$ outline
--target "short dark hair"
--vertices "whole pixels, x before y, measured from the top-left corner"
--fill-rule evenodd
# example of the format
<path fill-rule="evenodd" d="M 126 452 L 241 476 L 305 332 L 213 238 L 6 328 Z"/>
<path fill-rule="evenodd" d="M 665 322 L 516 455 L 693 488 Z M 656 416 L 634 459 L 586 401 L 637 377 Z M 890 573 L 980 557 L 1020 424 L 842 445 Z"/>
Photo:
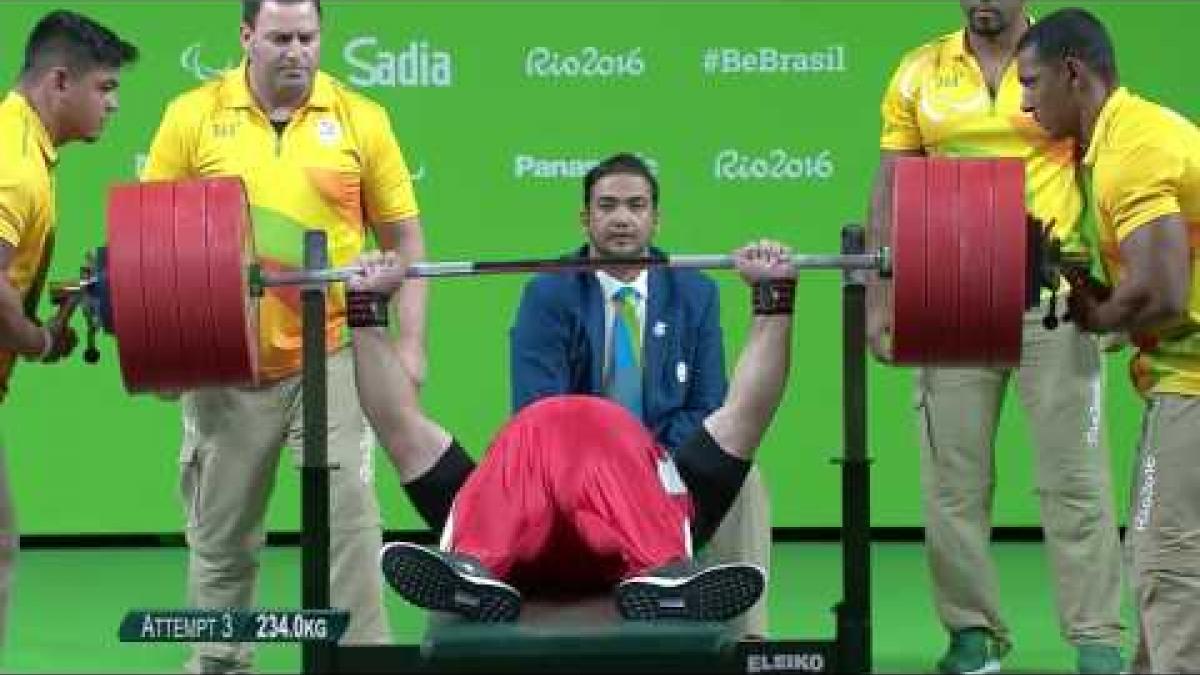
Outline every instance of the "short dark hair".
<path fill-rule="evenodd" d="M 659 187 L 657 179 L 643 160 L 632 153 L 623 152 L 603 160 L 588 171 L 584 178 L 583 202 L 585 207 L 589 205 L 594 186 L 600 179 L 610 175 L 625 174 L 639 176 L 645 179 L 650 185 L 653 205 L 657 207 L 659 196 Z"/>
<path fill-rule="evenodd" d="M 1072 57 L 1080 60 L 1109 83 L 1115 83 L 1117 79 L 1117 68 L 1114 47 L 1107 30 L 1101 21 L 1088 11 L 1077 8 L 1066 8 L 1054 12 L 1034 22 L 1022 37 L 1018 45 L 1018 51 L 1031 47 L 1035 57 L 1042 62 Z"/>
<path fill-rule="evenodd" d="M 62 65 L 75 75 L 100 67 L 120 68 L 133 63 L 138 59 L 138 49 L 132 44 L 122 39 L 108 28 L 81 14 L 66 10 L 56 10 L 41 18 L 31 32 L 25 50 L 22 76 L 27 75 L 53 65 Z"/>
<path fill-rule="evenodd" d="M 242 22 L 249 27 L 254 25 L 263 5 L 266 0 L 242 0 Z M 314 5 L 319 19 L 322 15 L 321 0 L 269 0 L 283 4 L 289 4 L 310 3 Z"/>

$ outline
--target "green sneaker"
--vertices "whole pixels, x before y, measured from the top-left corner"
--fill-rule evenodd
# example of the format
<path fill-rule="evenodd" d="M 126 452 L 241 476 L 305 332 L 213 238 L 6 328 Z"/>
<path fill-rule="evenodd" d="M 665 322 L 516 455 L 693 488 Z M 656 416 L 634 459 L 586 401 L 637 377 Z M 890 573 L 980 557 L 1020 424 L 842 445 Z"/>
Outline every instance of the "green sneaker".
<path fill-rule="evenodd" d="M 939 673 L 970 675 L 981 675 L 1000 672 L 1001 648 L 988 630 L 981 628 L 969 628 L 952 632 L 950 644 L 945 654 L 936 664 Z"/>
<path fill-rule="evenodd" d="M 1114 674 L 1123 672 L 1124 662 L 1118 647 L 1113 645 L 1098 643 L 1083 643 L 1077 646 L 1077 673 L 1091 673 L 1095 674 L 1106 673 Z"/>

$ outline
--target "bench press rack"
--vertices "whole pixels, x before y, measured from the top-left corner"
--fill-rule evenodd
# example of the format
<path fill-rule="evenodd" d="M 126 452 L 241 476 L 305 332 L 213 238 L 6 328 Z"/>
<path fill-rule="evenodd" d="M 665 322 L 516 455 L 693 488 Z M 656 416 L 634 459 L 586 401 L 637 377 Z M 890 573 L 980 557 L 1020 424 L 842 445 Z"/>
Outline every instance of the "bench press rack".
<path fill-rule="evenodd" d="M 623 622 L 580 628 L 572 625 L 579 617 L 549 613 L 554 623 L 544 625 L 490 624 L 476 626 L 433 618 L 422 645 L 345 646 L 319 642 L 302 644 L 303 673 L 488 672 L 610 672 L 623 670 L 631 672 L 866 673 L 871 670 L 870 463 L 867 453 L 866 269 L 844 269 L 842 285 L 843 361 L 843 451 L 833 462 L 840 465 L 842 482 L 842 600 L 834 606 L 835 635 L 832 640 L 734 641 L 724 633 L 721 623 Z M 329 467 L 327 454 L 326 345 L 324 329 L 326 284 L 316 283 L 302 287 L 303 360 L 302 569 L 302 606 L 306 609 L 326 609 L 330 607 L 329 570 Z M 325 233 L 311 230 L 305 234 L 305 271 L 319 272 L 328 268 Z M 847 255 L 866 252 L 862 227 L 851 225 L 841 231 L 841 252 Z M 555 648 L 552 654 L 539 650 L 539 644 Z"/>

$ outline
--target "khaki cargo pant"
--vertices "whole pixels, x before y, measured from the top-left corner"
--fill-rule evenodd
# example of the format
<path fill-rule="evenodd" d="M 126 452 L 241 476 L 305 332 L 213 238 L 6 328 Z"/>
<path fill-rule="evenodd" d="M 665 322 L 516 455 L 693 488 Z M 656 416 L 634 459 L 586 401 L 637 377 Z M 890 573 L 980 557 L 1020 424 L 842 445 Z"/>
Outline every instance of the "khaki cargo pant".
<path fill-rule="evenodd" d="M 302 465 L 302 391 L 299 375 L 259 388 L 212 388 L 185 393 L 182 398 L 184 433 L 181 455 L 181 489 L 186 515 L 186 534 L 190 551 L 188 575 L 188 604 L 200 608 L 254 607 L 259 553 L 265 542 L 264 519 L 283 446 L 291 447 L 294 466 Z M 392 640 L 383 607 L 381 570 L 378 561 L 382 540 L 381 520 L 374 489 L 372 457 L 374 444 L 357 401 L 350 351 L 344 349 L 328 358 L 328 458 L 340 468 L 330 472 L 331 598 L 332 606 L 352 612 L 344 643 L 386 643 Z M 245 672 L 252 665 L 250 644 L 199 643 L 186 667 L 191 672 Z"/>
<path fill-rule="evenodd" d="M 1103 399 L 1102 362 L 1096 341 L 1066 322 L 1050 332 L 1041 326 L 1042 312 L 1034 309 L 1024 319 L 1022 363 L 1017 369 L 927 368 L 917 372 L 917 408 L 923 443 L 922 480 L 927 556 L 937 612 L 947 631 L 975 627 L 988 628 L 1003 645 L 1009 644 L 1009 631 L 1000 614 L 996 569 L 989 552 L 995 477 L 994 444 L 1000 412 L 1010 378 L 1015 381 L 1036 452 L 1036 485 L 1062 635 L 1071 643 L 1092 642 L 1120 645 L 1120 547 L 1114 518 L 1108 449 L 1102 421 Z"/>
<path fill-rule="evenodd" d="M 768 574 L 768 589 L 772 540 L 769 497 L 757 463 L 752 465 L 746 477 L 741 490 L 704 550 L 700 552 L 700 559 L 707 563 L 726 562 L 746 562 L 760 565 Z M 767 636 L 767 593 L 765 589 L 762 598 L 746 612 L 731 621 L 730 625 L 735 635 Z"/>
<path fill-rule="evenodd" d="M 1200 397 L 1153 393 L 1149 398 L 1131 484 L 1130 515 L 1126 538 L 1140 637 L 1132 665 L 1133 672 L 1173 673 L 1200 673 Z"/>

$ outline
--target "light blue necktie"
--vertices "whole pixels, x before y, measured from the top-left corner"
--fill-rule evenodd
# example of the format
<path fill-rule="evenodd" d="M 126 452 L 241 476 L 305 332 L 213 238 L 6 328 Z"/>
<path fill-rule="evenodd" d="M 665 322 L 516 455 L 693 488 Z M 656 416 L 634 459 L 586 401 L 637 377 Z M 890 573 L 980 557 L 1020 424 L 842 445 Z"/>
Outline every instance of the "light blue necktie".
<path fill-rule="evenodd" d="M 637 317 L 636 305 L 640 293 L 632 286 L 622 286 L 613 294 L 614 316 L 611 334 L 610 359 L 605 390 L 607 396 L 627 408 L 637 419 L 642 420 L 643 412 L 640 324 Z"/>

